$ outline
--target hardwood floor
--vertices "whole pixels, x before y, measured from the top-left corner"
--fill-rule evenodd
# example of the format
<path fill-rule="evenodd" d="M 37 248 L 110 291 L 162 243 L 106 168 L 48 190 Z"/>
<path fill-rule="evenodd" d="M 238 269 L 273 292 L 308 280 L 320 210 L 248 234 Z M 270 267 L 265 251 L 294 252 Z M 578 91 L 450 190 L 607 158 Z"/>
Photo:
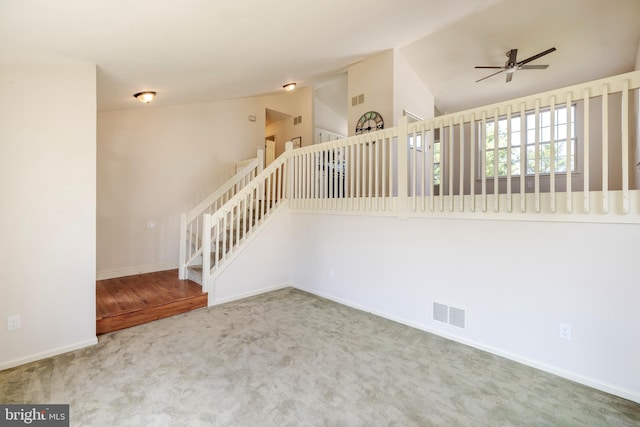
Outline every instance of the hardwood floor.
<path fill-rule="evenodd" d="M 201 286 L 189 280 L 178 280 L 178 270 L 170 270 L 160 272 L 96 281 L 96 329 L 98 335 L 141 324 L 207 306 L 207 293 L 202 291 Z"/>

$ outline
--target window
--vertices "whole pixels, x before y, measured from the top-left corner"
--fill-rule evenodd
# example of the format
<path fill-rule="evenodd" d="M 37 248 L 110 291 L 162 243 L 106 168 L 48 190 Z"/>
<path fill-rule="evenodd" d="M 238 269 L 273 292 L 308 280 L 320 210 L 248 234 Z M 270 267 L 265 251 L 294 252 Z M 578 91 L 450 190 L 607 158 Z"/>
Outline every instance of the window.
<path fill-rule="evenodd" d="M 525 131 L 524 150 L 526 175 L 535 175 L 535 149 L 536 119 L 534 113 L 527 113 L 525 117 L 525 127 L 523 131 L 521 116 L 511 117 L 511 150 L 508 154 L 507 137 L 507 118 L 498 119 L 498 128 L 496 133 L 494 120 L 487 121 L 485 129 L 486 150 L 485 155 L 485 171 L 486 177 L 495 177 L 495 156 L 498 155 L 497 172 L 497 177 L 506 177 L 509 167 L 512 176 L 522 176 L 521 165 L 521 133 Z M 554 170 L 558 173 L 567 172 L 567 139 L 569 128 L 571 132 L 571 153 L 570 160 L 572 173 L 576 171 L 575 104 L 571 109 L 571 119 L 568 124 L 566 107 L 555 108 L 553 128 L 551 122 L 551 110 L 540 110 L 538 132 L 539 130 L 539 174 L 550 174 L 552 166 L 551 157 L 553 147 Z M 554 136 L 554 143 L 552 148 L 551 139 L 552 131 Z"/>

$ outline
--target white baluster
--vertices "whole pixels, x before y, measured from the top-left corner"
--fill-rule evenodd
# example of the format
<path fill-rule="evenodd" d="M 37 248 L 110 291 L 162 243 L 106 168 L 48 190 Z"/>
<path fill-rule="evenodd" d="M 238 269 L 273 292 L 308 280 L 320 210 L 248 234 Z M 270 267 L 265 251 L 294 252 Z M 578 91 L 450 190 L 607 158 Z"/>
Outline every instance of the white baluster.
<path fill-rule="evenodd" d="M 507 166 L 506 164 L 507 170 L 506 172 L 507 176 L 506 188 L 507 196 L 507 210 L 510 214 L 512 211 L 512 166 L 511 162 L 512 140 L 512 109 L 511 105 L 508 105 L 506 115 L 507 148 L 507 154 L 506 158 Z"/>
<path fill-rule="evenodd" d="M 475 207 L 476 203 L 475 198 L 476 161 L 477 142 L 476 137 L 476 122 L 475 113 L 472 112 L 470 122 L 470 172 L 469 176 L 470 184 L 470 192 L 471 212 L 475 212 Z"/>
<path fill-rule="evenodd" d="M 482 190 L 482 211 L 485 212 L 487 211 L 487 192 L 486 184 L 487 186 L 486 177 L 486 146 L 487 142 L 486 133 L 486 111 L 483 111 L 482 115 L 481 124 L 480 134 L 481 148 L 481 168 Z"/>
<path fill-rule="evenodd" d="M 465 158 L 464 151 L 465 153 L 465 145 L 464 120 L 464 116 L 459 116 L 460 142 L 459 168 L 460 173 L 459 180 L 459 208 L 460 212 L 464 212 L 464 172 L 465 166 L 464 162 Z"/>
<path fill-rule="evenodd" d="M 570 213 L 573 211 L 572 200 L 572 164 L 571 160 L 572 152 L 572 141 L 573 135 L 571 122 L 575 120 L 572 116 L 572 97 L 570 91 L 567 95 L 566 105 L 567 127 L 566 156 L 566 196 L 567 212 Z"/>
<path fill-rule="evenodd" d="M 584 104 L 583 111 L 583 154 L 584 158 L 583 165 L 583 186 L 584 212 L 589 214 L 590 210 L 590 158 L 589 154 L 590 144 L 590 92 L 589 88 L 584 89 L 583 104 Z"/>
<path fill-rule="evenodd" d="M 540 99 L 536 99 L 535 104 L 534 116 L 535 122 L 535 135 L 534 148 L 535 152 L 534 175 L 534 181 L 535 209 L 536 213 L 540 213 Z"/>
<path fill-rule="evenodd" d="M 603 213 L 608 213 L 609 209 L 608 184 L 608 166 L 609 124 L 608 101 L 608 84 L 603 84 L 602 105 L 602 205 Z"/>
<path fill-rule="evenodd" d="M 622 116 L 622 120 L 621 124 L 622 128 L 622 142 L 621 140 L 622 163 L 621 167 L 622 173 L 622 213 L 629 213 L 629 80 L 623 80 L 622 95 L 622 104 L 621 108 Z"/>
<path fill-rule="evenodd" d="M 494 157 L 493 162 L 494 176 L 493 174 L 494 182 L 494 186 L 493 190 L 494 196 L 494 212 L 499 212 L 499 149 L 499 111 L 497 107 L 494 111 Z"/>
<path fill-rule="evenodd" d="M 449 162 L 449 181 L 448 185 L 449 205 L 449 211 L 452 212 L 454 211 L 454 175 L 455 153 L 455 144 L 454 125 L 453 118 L 450 118 L 449 121 L 449 152 L 448 156 Z"/>
<path fill-rule="evenodd" d="M 556 163 L 555 159 L 556 155 L 556 137 L 555 139 L 556 131 L 556 116 L 555 97 L 552 95 L 550 103 L 550 208 L 552 213 L 556 212 L 555 172 L 556 168 Z"/>

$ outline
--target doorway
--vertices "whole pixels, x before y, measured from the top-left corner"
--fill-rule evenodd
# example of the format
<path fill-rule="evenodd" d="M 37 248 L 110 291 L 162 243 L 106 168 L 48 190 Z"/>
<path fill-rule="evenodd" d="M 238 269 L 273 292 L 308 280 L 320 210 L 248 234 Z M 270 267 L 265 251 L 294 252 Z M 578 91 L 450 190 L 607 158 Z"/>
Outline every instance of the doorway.
<path fill-rule="evenodd" d="M 276 134 L 265 137 L 265 167 L 272 163 L 275 159 L 276 155 L 275 156 L 276 150 Z"/>

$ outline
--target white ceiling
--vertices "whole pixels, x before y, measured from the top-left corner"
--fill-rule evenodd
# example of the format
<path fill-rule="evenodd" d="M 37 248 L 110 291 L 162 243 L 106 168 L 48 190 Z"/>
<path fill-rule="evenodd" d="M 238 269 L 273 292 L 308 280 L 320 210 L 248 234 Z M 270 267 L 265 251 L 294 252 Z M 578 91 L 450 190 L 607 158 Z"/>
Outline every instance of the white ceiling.
<path fill-rule="evenodd" d="M 640 43 L 640 0 L 508 0 L 457 22 L 440 31 L 419 40 L 400 49 L 434 95 L 438 109 L 443 113 L 451 112 L 610 76 L 633 70 Z M 507 51 L 517 47 L 519 61 L 529 57 L 555 46 L 557 50 L 529 64 L 549 64 L 549 69 L 517 71 L 510 83 L 506 83 L 504 73 L 475 84 L 475 81 L 490 74 L 492 70 L 474 69 L 475 65 L 505 65 Z"/>
<path fill-rule="evenodd" d="M 325 0 L 321 2 L 305 0 L 240 0 L 225 2 L 206 0 L 64 0 L 0 0 L 0 63 L 91 62 L 98 67 L 98 107 L 101 111 L 143 107 L 131 94 L 144 90 L 157 90 L 156 106 L 217 100 L 272 93 L 289 81 L 317 87 L 333 79 L 353 63 L 390 48 L 399 48 L 436 97 L 436 106 L 444 112 L 631 70 L 640 40 L 640 0 L 380 0 L 373 2 L 362 0 Z M 559 50 L 536 62 L 550 64 L 549 70 L 540 71 L 519 71 L 507 86 L 502 75 L 475 84 L 487 71 L 473 69 L 474 65 L 504 64 L 506 50 L 518 47 L 520 60 L 553 46 Z"/>

